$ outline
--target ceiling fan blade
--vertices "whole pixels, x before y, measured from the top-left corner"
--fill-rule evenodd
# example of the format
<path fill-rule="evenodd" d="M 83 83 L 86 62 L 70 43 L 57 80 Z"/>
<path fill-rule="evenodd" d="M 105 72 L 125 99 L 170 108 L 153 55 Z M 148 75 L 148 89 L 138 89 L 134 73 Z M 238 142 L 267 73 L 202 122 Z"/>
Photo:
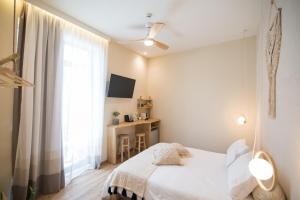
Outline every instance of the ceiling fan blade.
<path fill-rule="evenodd" d="M 142 42 L 145 40 L 143 39 L 139 39 L 135 40 L 128 40 L 124 41 L 123 39 L 123 41 L 119 40 L 116 41 L 117 43 L 125 45 L 128 44 L 138 42 Z"/>
<path fill-rule="evenodd" d="M 163 27 L 165 24 L 163 23 L 154 23 L 151 28 L 148 34 L 148 38 L 154 38 L 157 34 Z"/>
<path fill-rule="evenodd" d="M 145 30 L 145 26 L 142 24 L 134 24 L 136 25 L 131 25 L 127 27 L 128 29 L 135 30 Z"/>
<path fill-rule="evenodd" d="M 169 46 L 161 42 L 154 40 L 153 39 L 155 46 L 156 46 L 162 49 L 166 50 L 170 47 Z"/>

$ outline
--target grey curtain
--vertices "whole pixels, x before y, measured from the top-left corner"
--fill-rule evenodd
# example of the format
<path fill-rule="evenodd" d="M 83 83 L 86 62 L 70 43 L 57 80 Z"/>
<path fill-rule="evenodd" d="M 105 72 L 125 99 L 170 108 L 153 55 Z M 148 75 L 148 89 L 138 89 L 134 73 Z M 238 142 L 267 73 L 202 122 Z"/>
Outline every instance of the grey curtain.
<path fill-rule="evenodd" d="M 20 112 L 20 122 L 16 153 L 13 182 L 13 199 L 18 200 L 25 200 L 27 195 L 28 188 L 33 189 L 34 193 L 42 193 L 46 194 L 50 193 L 57 192 L 64 187 L 63 155 L 62 150 L 62 126 L 61 122 L 62 86 L 62 76 L 61 57 L 62 53 L 61 40 L 62 36 L 61 31 L 61 24 L 56 18 L 39 9 L 26 3 L 26 24 L 23 63 L 22 77 L 36 85 L 32 88 L 22 88 L 22 94 Z"/>
<path fill-rule="evenodd" d="M 15 32 L 15 48 L 17 49 L 13 50 L 20 56 L 20 60 L 16 60 L 15 67 L 15 72 L 18 76 L 22 76 L 23 54 L 24 50 L 25 26 L 25 17 L 24 6 L 24 2 L 20 1 L 15 1 L 16 7 L 20 8 L 18 13 L 17 11 L 15 20 L 19 19 L 19 22 L 17 26 L 18 31 L 18 35 L 16 31 Z M 12 172 L 14 169 L 15 160 L 16 154 L 17 142 L 19 130 L 20 115 L 21 97 L 22 91 L 20 87 L 14 89 L 13 111 L 13 116 L 12 137 Z"/>

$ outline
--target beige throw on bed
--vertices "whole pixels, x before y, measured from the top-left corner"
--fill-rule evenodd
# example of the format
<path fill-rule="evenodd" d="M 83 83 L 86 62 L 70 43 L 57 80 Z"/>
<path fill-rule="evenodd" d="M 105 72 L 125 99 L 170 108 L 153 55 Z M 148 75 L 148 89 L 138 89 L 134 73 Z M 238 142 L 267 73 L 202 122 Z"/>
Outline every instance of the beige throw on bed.
<path fill-rule="evenodd" d="M 128 191 L 135 193 L 138 197 L 143 197 L 147 185 L 147 181 L 150 175 L 154 172 L 157 167 L 157 166 L 152 164 L 153 158 L 153 153 L 152 149 L 148 149 L 134 157 L 123 163 L 117 168 L 113 171 L 112 176 L 112 180 L 110 184 L 110 186 L 115 187 L 120 187 L 125 189 Z"/>

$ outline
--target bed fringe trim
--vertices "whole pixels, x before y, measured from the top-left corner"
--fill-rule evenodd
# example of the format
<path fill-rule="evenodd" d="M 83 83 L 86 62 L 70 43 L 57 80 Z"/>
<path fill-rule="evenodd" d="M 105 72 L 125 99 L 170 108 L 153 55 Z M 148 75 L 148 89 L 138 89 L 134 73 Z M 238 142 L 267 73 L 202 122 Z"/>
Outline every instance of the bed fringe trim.
<path fill-rule="evenodd" d="M 138 196 L 134 193 L 131 194 L 133 195 L 127 194 L 127 192 L 125 188 L 119 188 L 123 190 L 122 191 L 121 194 L 118 190 L 118 187 L 112 187 L 112 186 L 108 188 L 108 193 L 111 195 L 116 194 L 120 194 L 124 197 L 131 198 L 131 200 L 138 200 Z M 141 198 L 141 200 L 144 200 L 144 198 Z"/>

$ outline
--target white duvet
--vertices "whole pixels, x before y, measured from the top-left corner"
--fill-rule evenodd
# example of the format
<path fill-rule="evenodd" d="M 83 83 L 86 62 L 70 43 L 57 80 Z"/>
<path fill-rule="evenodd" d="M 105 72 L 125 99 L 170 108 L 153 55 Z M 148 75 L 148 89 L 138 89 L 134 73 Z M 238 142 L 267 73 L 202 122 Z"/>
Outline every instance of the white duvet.
<path fill-rule="evenodd" d="M 192 155 L 190 158 L 183 158 L 183 166 L 159 166 L 148 179 L 146 189 L 144 195 L 144 200 L 232 200 L 228 193 L 227 184 L 227 172 L 225 166 L 225 154 L 216 153 L 192 148 L 187 148 Z M 107 192 L 104 196 L 109 194 Z M 108 183 L 110 181 L 108 177 Z"/>

